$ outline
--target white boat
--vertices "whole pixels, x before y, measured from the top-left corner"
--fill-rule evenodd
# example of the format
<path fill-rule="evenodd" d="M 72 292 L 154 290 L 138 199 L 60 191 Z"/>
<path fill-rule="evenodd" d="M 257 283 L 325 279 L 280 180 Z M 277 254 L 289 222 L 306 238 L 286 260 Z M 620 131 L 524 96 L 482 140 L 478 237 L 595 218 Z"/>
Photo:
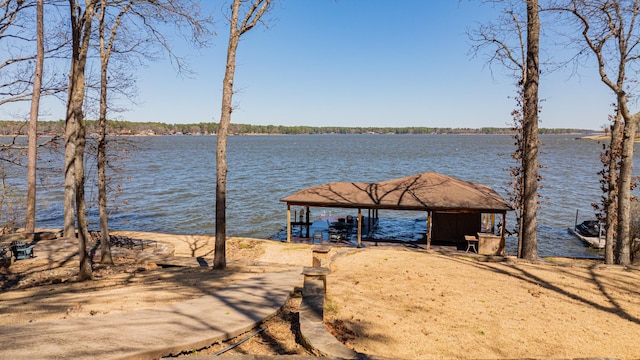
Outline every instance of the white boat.
<path fill-rule="evenodd" d="M 589 246 L 597 249 L 601 249 L 605 247 L 605 241 L 604 230 L 600 223 L 596 220 L 589 220 L 577 225 L 573 228 L 568 228 L 568 231 Z"/>

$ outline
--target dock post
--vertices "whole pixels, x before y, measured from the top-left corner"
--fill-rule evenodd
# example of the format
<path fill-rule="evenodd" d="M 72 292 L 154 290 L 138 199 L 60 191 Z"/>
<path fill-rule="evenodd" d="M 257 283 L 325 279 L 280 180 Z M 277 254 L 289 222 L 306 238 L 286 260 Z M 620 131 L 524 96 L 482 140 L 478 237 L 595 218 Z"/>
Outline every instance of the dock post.
<path fill-rule="evenodd" d="M 357 229 L 358 233 L 357 234 L 357 247 L 359 248 L 361 247 L 362 231 L 362 215 L 361 210 L 362 209 L 358 208 L 358 213 L 357 218 L 358 216 L 357 222 L 358 220 Z"/>
<path fill-rule="evenodd" d="M 290 242 L 291 240 L 291 209 L 289 204 L 287 204 L 287 240 L 285 241 Z"/>
<path fill-rule="evenodd" d="M 506 212 L 503 212 L 502 215 L 502 226 L 500 230 L 501 242 L 501 244 L 504 244 L 506 250 L 506 239 L 505 235 L 506 231 Z"/>
<path fill-rule="evenodd" d="M 309 238 L 310 238 L 310 209 L 307 205 L 306 210 L 305 222 L 306 224 L 306 237 Z"/>
<path fill-rule="evenodd" d="M 431 241 L 432 231 L 432 211 L 428 211 L 427 222 L 427 239 L 426 250 L 430 250 Z"/>

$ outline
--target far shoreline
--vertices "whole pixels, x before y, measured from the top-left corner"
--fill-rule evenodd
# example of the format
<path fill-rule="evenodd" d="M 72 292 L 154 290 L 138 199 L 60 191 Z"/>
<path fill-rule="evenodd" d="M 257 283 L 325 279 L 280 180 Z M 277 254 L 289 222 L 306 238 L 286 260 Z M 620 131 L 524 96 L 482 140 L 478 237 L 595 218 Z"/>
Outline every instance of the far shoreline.
<path fill-rule="evenodd" d="M 604 134 L 593 134 L 595 135 L 591 135 L 583 136 L 576 139 L 580 140 L 584 140 L 601 141 L 609 141 L 610 139 L 610 135 Z M 640 142 L 640 136 L 637 135 L 634 141 L 635 142 Z"/>
<path fill-rule="evenodd" d="M 445 136 L 450 135 L 473 136 L 512 136 L 516 133 L 498 133 L 476 132 L 453 132 L 449 133 L 445 132 L 431 133 L 396 133 L 391 132 L 387 133 L 306 133 L 298 134 L 276 133 L 239 133 L 229 134 L 226 136 L 245 136 L 252 137 L 275 136 L 336 136 L 379 136 L 383 135 L 406 136 Z M 140 133 L 138 134 L 108 134 L 107 137 L 117 137 L 121 138 L 138 137 L 216 137 L 218 134 L 156 134 Z M 570 135 L 577 136 L 576 140 L 587 140 L 606 141 L 610 139 L 609 135 L 602 134 L 584 135 L 578 132 L 569 132 L 565 133 L 542 133 L 541 136 L 555 136 Z M 5 134 L 0 137 L 15 138 L 27 138 L 26 134 Z M 62 135 L 50 134 L 38 134 L 38 138 L 59 137 Z M 98 134 L 88 134 L 86 138 L 97 138 Z M 640 141 L 639 135 L 635 141 Z"/>

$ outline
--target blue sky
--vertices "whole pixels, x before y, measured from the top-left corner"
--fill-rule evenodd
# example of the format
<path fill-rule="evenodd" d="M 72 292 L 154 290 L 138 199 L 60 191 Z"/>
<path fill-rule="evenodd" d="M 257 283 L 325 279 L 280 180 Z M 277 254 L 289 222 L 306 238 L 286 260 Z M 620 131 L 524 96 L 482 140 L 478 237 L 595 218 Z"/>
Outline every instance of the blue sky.
<path fill-rule="evenodd" d="M 468 128 L 510 126 L 514 92 L 513 79 L 500 66 L 493 66 L 493 75 L 483 58 L 472 58 L 466 30 L 497 17 L 496 10 L 477 1 L 428 0 L 278 0 L 269 15 L 269 28 L 260 26 L 245 34 L 238 47 L 234 102 L 237 106 L 232 116 L 232 123 L 285 125 L 406 127 L 411 126 Z M 220 16 L 221 3 L 207 2 L 218 19 L 215 38 L 210 48 L 198 51 L 177 45 L 176 52 L 188 57 L 195 74 L 187 78 L 176 74 L 174 68 L 166 61 L 151 63 L 138 70 L 138 105 L 128 104 L 129 111 L 112 116 L 122 120 L 176 123 L 218 122 L 220 117 L 221 85 L 225 66 L 228 25 Z M 614 98 L 600 81 L 594 68 L 581 68 L 578 76 L 555 71 L 541 79 L 540 95 L 543 100 L 540 127 L 601 129 L 606 122 Z M 50 105 L 44 109 L 48 113 L 47 120 L 63 118 L 62 110 Z"/>

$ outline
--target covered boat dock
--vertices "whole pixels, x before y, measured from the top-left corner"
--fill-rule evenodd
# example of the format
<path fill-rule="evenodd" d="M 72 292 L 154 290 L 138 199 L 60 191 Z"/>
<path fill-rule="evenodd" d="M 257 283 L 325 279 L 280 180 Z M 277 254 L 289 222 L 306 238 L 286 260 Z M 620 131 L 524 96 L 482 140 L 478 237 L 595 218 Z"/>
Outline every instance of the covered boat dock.
<path fill-rule="evenodd" d="M 495 214 L 501 216 L 500 233 L 493 242 L 498 242 L 496 251 L 504 253 L 506 213 L 513 209 L 504 199 L 489 186 L 470 182 L 433 172 L 427 172 L 396 179 L 374 183 L 354 182 L 332 182 L 304 189 L 280 199 L 287 204 L 287 241 L 291 241 L 292 224 L 291 217 L 291 206 L 304 206 L 308 215 L 310 207 L 331 208 L 344 208 L 357 209 L 357 245 L 361 247 L 362 237 L 363 210 L 369 211 L 370 218 L 377 219 L 379 210 L 420 211 L 427 211 L 427 222 L 426 245 L 429 250 L 432 240 L 463 242 L 465 237 L 473 236 L 480 241 L 479 247 L 482 248 L 482 237 L 482 229 L 495 228 Z M 482 226 L 487 214 L 491 220 L 491 224 Z"/>

